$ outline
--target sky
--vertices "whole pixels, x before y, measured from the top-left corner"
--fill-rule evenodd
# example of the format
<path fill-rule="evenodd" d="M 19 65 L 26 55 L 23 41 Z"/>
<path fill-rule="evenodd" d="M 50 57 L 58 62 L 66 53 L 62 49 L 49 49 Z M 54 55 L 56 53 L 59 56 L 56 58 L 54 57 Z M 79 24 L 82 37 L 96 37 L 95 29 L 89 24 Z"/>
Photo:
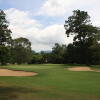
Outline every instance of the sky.
<path fill-rule="evenodd" d="M 64 44 L 69 45 L 67 44 L 72 43 L 73 39 L 73 36 L 72 36 L 68 38 L 67 37 L 65 33 L 64 24 L 65 24 L 65 20 L 67 20 L 69 16 L 73 15 L 72 11 L 75 10 L 87 11 L 91 18 L 91 21 L 94 26 L 100 26 L 100 0 L 0 0 L 0 8 L 2 11 L 3 9 L 6 14 L 6 18 L 9 23 L 9 28 L 11 29 L 12 33 L 11 35 L 13 39 L 21 37 L 28 38 L 30 42 L 31 40 L 32 46 L 32 50 L 34 50 L 37 52 L 42 51 L 51 50 L 55 43 Z"/>

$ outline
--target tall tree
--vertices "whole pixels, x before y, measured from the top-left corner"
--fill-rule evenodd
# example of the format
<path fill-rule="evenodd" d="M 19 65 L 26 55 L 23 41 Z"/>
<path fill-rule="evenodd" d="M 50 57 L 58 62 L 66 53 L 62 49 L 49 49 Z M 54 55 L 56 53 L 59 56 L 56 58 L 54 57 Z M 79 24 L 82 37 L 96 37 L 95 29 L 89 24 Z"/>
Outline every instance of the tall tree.
<path fill-rule="evenodd" d="M 6 19 L 6 15 L 3 10 L 0 10 L 0 59 L 1 65 L 5 65 L 7 63 L 9 56 L 9 50 L 7 46 L 6 48 L 7 45 L 11 43 L 11 30 L 7 27 L 9 27 L 8 23 Z"/>
<path fill-rule="evenodd" d="M 64 25 L 66 32 L 66 33 L 69 38 L 70 35 L 74 35 L 73 43 L 78 49 L 80 52 L 76 55 L 80 55 L 81 57 L 81 63 L 89 64 L 89 61 L 90 57 L 89 59 L 90 52 L 89 48 L 93 43 L 93 41 L 96 33 L 97 34 L 99 32 L 99 28 L 98 27 L 94 27 L 91 23 L 90 21 L 90 17 L 87 12 L 78 10 L 74 10 L 73 13 L 73 15 L 68 18 L 69 19 L 65 21 L 65 25 Z"/>
<path fill-rule="evenodd" d="M 57 43 L 56 42 L 52 49 L 52 59 L 54 60 L 53 63 L 65 63 L 64 54 L 66 49 L 66 45 L 61 45 Z"/>
<path fill-rule="evenodd" d="M 20 64 L 28 62 L 28 61 L 31 57 L 32 52 L 31 47 L 31 43 L 28 39 L 20 37 L 21 38 L 19 38 L 12 40 L 12 44 L 11 49 L 12 59 L 13 63 L 17 63 Z"/>
<path fill-rule="evenodd" d="M 10 43 L 11 43 L 11 30 L 7 27 L 9 27 L 8 23 L 6 19 L 6 15 L 3 10 L 0 10 L 0 45 L 3 46 L 1 45 L 6 45 Z"/>

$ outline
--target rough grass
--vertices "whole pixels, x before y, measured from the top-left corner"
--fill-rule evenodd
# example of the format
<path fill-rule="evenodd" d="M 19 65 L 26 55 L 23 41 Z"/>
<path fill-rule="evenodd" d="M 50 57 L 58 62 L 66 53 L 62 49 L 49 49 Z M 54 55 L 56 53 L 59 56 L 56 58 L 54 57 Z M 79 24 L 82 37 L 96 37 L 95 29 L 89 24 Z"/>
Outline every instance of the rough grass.
<path fill-rule="evenodd" d="M 100 65 L 91 65 L 91 69 L 96 70 L 100 70 Z"/>
<path fill-rule="evenodd" d="M 22 70 L 29 71 L 38 72 L 39 74 L 35 76 L 20 77 L 8 76 L 4 76 L 0 77 L 0 100 L 100 100 L 100 73 L 96 72 L 90 72 L 86 71 L 86 72 L 69 71 L 63 68 L 66 67 L 75 67 L 73 66 L 58 64 L 42 64 L 40 65 L 18 65 L 0 66 L 0 67 L 15 70 Z"/>

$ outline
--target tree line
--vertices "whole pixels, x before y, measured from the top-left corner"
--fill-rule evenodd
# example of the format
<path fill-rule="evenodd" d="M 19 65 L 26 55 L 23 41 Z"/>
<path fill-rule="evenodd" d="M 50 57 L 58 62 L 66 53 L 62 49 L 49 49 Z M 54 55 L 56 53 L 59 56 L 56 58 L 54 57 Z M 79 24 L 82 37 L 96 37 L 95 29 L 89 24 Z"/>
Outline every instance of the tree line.
<path fill-rule="evenodd" d="M 73 41 L 73 43 L 68 44 L 68 45 L 56 43 L 54 45 L 51 52 L 49 53 L 42 51 L 40 53 L 36 53 L 31 47 L 31 42 L 26 38 L 20 37 L 16 39 L 12 39 L 11 34 L 12 33 L 10 29 L 9 28 L 9 24 L 7 20 L 6 19 L 6 15 L 3 10 L 0 10 L 0 61 L 1 65 L 6 65 L 7 63 L 18 64 L 26 64 L 24 63 L 33 64 L 38 64 L 47 63 L 60 64 L 73 63 L 90 65 L 91 64 L 100 64 L 100 28 L 98 27 L 93 26 L 90 20 L 90 17 L 87 12 L 78 10 L 74 10 L 73 13 L 73 15 L 68 17 L 68 19 L 66 20 L 64 25 L 67 37 L 69 37 L 72 35 L 74 36 Z M 66 40 L 67 42 L 67 39 Z"/>

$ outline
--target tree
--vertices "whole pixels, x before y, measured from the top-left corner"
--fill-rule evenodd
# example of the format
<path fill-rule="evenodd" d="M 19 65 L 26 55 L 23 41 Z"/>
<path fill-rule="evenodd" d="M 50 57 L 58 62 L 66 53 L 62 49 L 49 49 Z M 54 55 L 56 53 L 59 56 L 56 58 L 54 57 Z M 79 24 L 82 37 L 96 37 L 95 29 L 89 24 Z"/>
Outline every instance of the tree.
<path fill-rule="evenodd" d="M 31 43 L 28 39 L 20 37 L 21 38 L 19 38 L 12 40 L 11 50 L 12 58 L 12 62 L 15 63 L 21 64 L 24 63 L 28 62 L 30 60 L 32 53 L 31 47 Z"/>
<path fill-rule="evenodd" d="M 0 45 L 3 46 L 1 45 L 6 45 L 11 43 L 11 30 L 7 27 L 9 27 L 8 24 L 7 20 L 6 19 L 6 15 L 3 10 L 0 10 Z"/>
<path fill-rule="evenodd" d="M 92 51 L 92 57 L 93 61 L 92 59 L 92 64 L 100 64 L 100 44 L 94 44 L 90 47 Z"/>
<path fill-rule="evenodd" d="M 42 55 L 43 63 L 52 63 L 52 53 L 51 52 L 47 53 L 43 51 L 41 51 L 40 53 L 41 57 Z"/>
<path fill-rule="evenodd" d="M 99 44 L 100 40 L 100 33 L 99 33 L 95 35 L 95 39 L 94 39 L 93 43 L 90 48 L 92 51 L 92 57 L 93 61 L 92 59 L 92 64 L 100 64 L 100 42 Z M 99 41 L 99 42 L 98 43 L 98 41 Z"/>
<path fill-rule="evenodd" d="M 91 52 L 89 48 L 93 43 L 94 38 L 97 33 L 99 32 L 99 28 L 98 27 L 94 27 L 91 23 L 90 21 L 90 17 L 87 12 L 78 10 L 74 10 L 73 13 L 73 15 L 68 18 L 69 19 L 65 21 L 65 25 L 64 25 L 66 32 L 67 36 L 69 37 L 70 35 L 74 35 L 73 42 L 74 40 L 73 45 L 78 49 L 76 50 L 80 51 L 80 52 L 76 54 L 81 56 L 81 62 L 82 64 L 86 64 L 88 65 L 90 61 L 88 60 L 90 60 L 89 56 L 90 58 L 90 52 Z"/>
<path fill-rule="evenodd" d="M 39 64 L 43 63 L 43 59 L 41 55 L 39 54 L 36 54 L 32 55 L 32 57 L 29 62 L 29 64 Z"/>
<path fill-rule="evenodd" d="M 67 47 L 67 49 L 66 58 L 68 63 L 78 63 L 77 60 L 78 57 L 79 59 L 79 55 L 77 58 L 77 52 L 76 48 L 73 44 L 69 44 Z"/>
<path fill-rule="evenodd" d="M 11 43 L 11 30 L 7 27 L 9 27 L 8 24 L 7 20 L 6 19 L 6 15 L 3 10 L 0 10 L 0 59 L 1 65 L 5 65 L 7 62 L 9 57 L 9 53 L 10 53 L 8 48 L 7 45 Z"/>
<path fill-rule="evenodd" d="M 0 46 L 0 59 L 1 65 L 6 65 L 8 60 L 9 60 L 10 52 L 9 54 L 9 49 L 8 48 L 4 46 Z"/>
<path fill-rule="evenodd" d="M 61 45 L 57 43 L 56 42 L 52 49 L 52 55 L 53 63 L 65 63 L 64 54 L 66 49 L 66 45 Z"/>
<path fill-rule="evenodd" d="M 31 43 L 27 38 L 19 37 L 19 38 L 12 40 L 12 48 L 17 47 L 15 46 L 20 46 L 29 50 L 31 50 Z"/>

